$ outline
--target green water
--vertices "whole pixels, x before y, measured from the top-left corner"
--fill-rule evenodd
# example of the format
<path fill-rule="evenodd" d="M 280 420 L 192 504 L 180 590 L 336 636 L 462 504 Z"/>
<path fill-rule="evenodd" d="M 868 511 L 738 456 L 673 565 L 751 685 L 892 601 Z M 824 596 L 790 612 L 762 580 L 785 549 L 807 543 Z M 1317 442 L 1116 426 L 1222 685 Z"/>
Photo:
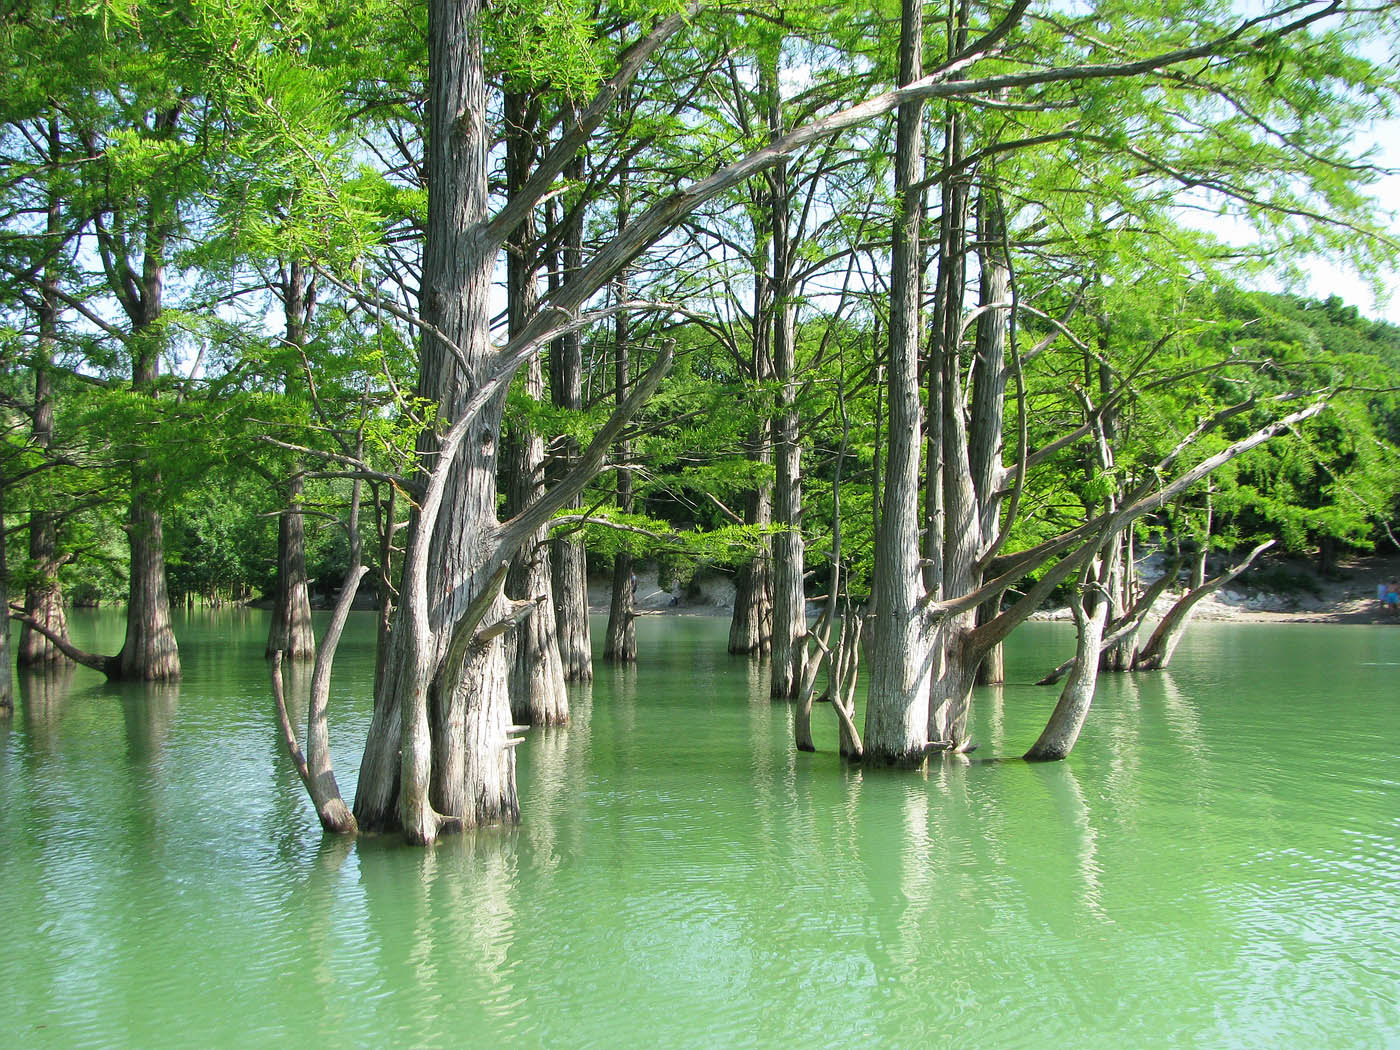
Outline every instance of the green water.
<path fill-rule="evenodd" d="M 534 733 L 518 753 L 525 824 L 448 840 L 428 851 L 326 839 L 277 745 L 262 654 L 263 613 L 195 614 L 178 625 L 187 675 L 173 688 L 110 687 L 83 669 L 60 682 L 26 682 L 12 722 L 0 729 L 0 1043 L 6 1047 L 430 1046 L 595 1047 L 865 1046 L 1400 1047 L 1400 630 L 1392 627 L 1195 626 L 1168 674 L 1108 678 L 1070 762 L 1038 766 L 988 760 L 1020 753 L 1036 736 L 1055 694 L 1022 684 L 1060 660 L 1068 638 L 1062 626 L 1034 625 L 1014 640 L 1006 688 L 978 693 L 973 761 L 936 764 L 926 776 L 847 770 L 835 758 L 831 712 L 818 708 L 818 756 L 792 751 L 789 707 L 770 703 L 759 665 L 724 654 L 724 621 L 651 617 L 640 622 L 641 666 L 611 671 L 572 695 L 574 722 L 568 730 Z M 333 745 L 348 795 L 368 717 L 369 617 L 354 625 L 337 668 Z M 116 650 L 121 624 L 108 614 L 74 618 L 78 644 Z"/>

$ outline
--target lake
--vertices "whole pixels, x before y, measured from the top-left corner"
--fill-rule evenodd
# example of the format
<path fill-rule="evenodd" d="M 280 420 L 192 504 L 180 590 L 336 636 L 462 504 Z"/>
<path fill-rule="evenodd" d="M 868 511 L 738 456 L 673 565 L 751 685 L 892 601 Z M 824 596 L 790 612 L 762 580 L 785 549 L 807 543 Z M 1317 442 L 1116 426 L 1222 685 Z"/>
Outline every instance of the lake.
<path fill-rule="evenodd" d="M 1030 624 L 1012 638 L 1006 687 L 978 690 L 970 759 L 936 760 L 926 775 L 847 768 L 836 757 L 833 713 L 816 708 L 818 755 L 791 748 L 791 707 L 767 699 L 766 665 L 725 654 L 725 620 L 652 616 L 639 621 L 640 665 L 598 669 L 594 684 L 571 691 L 572 726 L 532 733 L 518 752 L 523 825 L 448 838 L 429 850 L 326 838 L 279 744 L 263 655 L 267 614 L 235 608 L 177 619 L 186 677 L 175 687 L 109 686 L 87 669 L 49 680 L 19 678 L 15 716 L 0 726 L 0 1027 L 5 1047 L 463 1046 L 560 1047 L 778 1047 L 855 1042 L 880 1047 L 1400 1047 L 1400 627 L 1196 624 L 1165 674 L 1104 676 L 1080 744 L 1068 762 L 1034 766 L 1012 760 L 1036 739 L 1058 691 L 1027 685 L 1068 654 L 1073 638 L 1062 624 Z M 349 799 L 371 705 L 372 616 L 356 614 L 340 653 L 332 699 L 332 741 L 341 785 Z M 76 643 L 115 652 L 122 638 L 118 614 L 74 613 Z"/>

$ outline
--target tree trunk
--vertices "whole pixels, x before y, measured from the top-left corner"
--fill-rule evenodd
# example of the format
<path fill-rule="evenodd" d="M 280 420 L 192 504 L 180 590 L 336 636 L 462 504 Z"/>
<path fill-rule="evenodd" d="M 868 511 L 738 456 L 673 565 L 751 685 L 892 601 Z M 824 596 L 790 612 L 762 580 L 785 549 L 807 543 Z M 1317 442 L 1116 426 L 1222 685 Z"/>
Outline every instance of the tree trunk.
<path fill-rule="evenodd" d="M 637 658 L 635 626 L 635 596 L 636 586 L 635 567 L 630 553 L 620 552 L 615 556 L 611 592 L 611 599 L 603 653 L 604 659 L 611 662 L 634 662 Z M 617 313 L 615 324 L 615 397 L 619 406 L 627 396 L 630 369 L 630 318 L 626 310 Z M 617 504 L 620 512 L 627 515 L 634 511 L 632 472 L 624 465 L 617 470 Z M 626 227 L 628 216 L 629 189 L 624 178 L 619 188 L 618 229 Z M 625 270 L 617 276 L 616 297 L 619 304 L 627 299 L 628 284 Z M 630 442 L 624 440 L 617 443 L 616 456 L 625 465 L 631 457 Z"/>
<path fill-rule="evenodd" d="M 866 761 L 883 765 L 920 765 L 925 759 L 928 741 L 928 685 L 931 653 L 925 622 L 919 539 L 919 480 L 921 433 L 919 393 L 920 267 L 919 229 L 923 210 L 922 183 L 923 169 L 922 103 L 904 103 L 898 110 L 896 161 L 896 195 L 899 211 L 894 224 L 891 263 L 891 312 L 888 372 L 888 451 L 881 518 L 876 539 L 874 591 L 876 610 L 864 739 Z M 901 19 L 900 82 L 906 85 L 919 77 L 922 69 L 923 24 L 922 3 L 904 0 Z"/>
<path fill-rule="evenodd" d="M 735 581 L 735 596 L 727 651 L 734 654 L 767 653 L 771 650 L 773 605 L 772 586 L 772 537 L 765 536 L 760 539 L 760 552 L 738 570 Z M 772 523 L 771 485 L 764 483 L 747 495 L 745 507 L 745 524 L 767 527 Z M 772 462 L 767 437 L 754 437 L 749 442 L 750 458 L 762 463 Z"/>
<path fill-rule="evenodd" d="M 375 832 L 399 827 L 410 842 L 427 843 L 447 828 L 518 819 L 514 756 L 508 737 L 511 722 L 501 635 L 484 633 L 453 650 L 456 628 L 500 620 L 506 603 L 499 593 L 505 570 L 488 562 L 496 537 L 496 463 L 503 398 L 497 394 L 460 434 L 460 449 L 441 448 L 454 468 L 434 475 L 410 532 L 395 622 L 360 771 L 353 815 L 362 829 Z M 490 337 L 490 292 L 496 253 L 478 234 L 487 217 L 488 127 L 478 0 L 432 0 L 429 13 L 428 223 L 421 313 L 429 326 L 421 344 L 419 392 L 438 406 L 438 419 L 456 422 L 467 409 L 477 376 L 491 375 L 494 360 Z M 419 439 L 420 462 L 432 463 L 440 451 L 440 434 L 428 430 Z"/>
<path fill-rule="evenodd" d="M 4 537 L 5 533 L 4 518 L 5 487 L 0 483 L 0 608 L 6 613 L 0 620 L 0 719 L 8 719 L 13 715 L 14 699 L 14 684 L 11 666 L 8 582 Z"/>
<path fill-rule="evenodd" d="M 179 677 L 181 672 L 177 645 L 171 624 L 166 579 L 161 514 L 148 503 L 150 496 L 142 487 L 151 480 L 144 471 L 136 470 L 133 475 L 133 492 L 128 528 L 130 563 L 126 636 L 117 660 L 118 677 L 136 680 L 161 680 Z"/>
<path fill-rule="evenodd" d="M 1178 599 L 1156 627 L 1145 646 L 1136 656 L 1133 662 L 1133 670 L 1159 670 L 1167 667 L 1184 633 L 1196 606 L 1201 600 L 1220 589 L 1244 572 L 1262 552 L 1273 545 L 1275 541 L 1271 540 L 1258 545 L 1241 561 L 1226 572 L 1189 590 Z"/>
<path fill-rule="evenodd" d="M 300 508 L 303 478 L 295 467 L 287 483 L 286 506 L 279 518 L 278 543 L 278 568 L 273 611 L 266 651 L 268 657 L 279 651 L 294 659 L 311 658 L 316 651 L 305 559 L 304 523 Z M 305 346 L 309 321 L 315 302 L 314 288 L 308 280 L 303 265 L 294 259 L 285 271 L 281 287 L 284 310 L 284 342 L 288 347 L 299 349 Z M 285 384 L 292 386 L 290 371 Z"/>
<path fill-rule="evenodd" d="M 789 227 L 790 191 L 786 161 L 781 161 L 770 171 L 768 204 L 772 257 L 773 369 L 778 388 L 773 431 L 775 474 L 773 519 L 780 529 L 773 541 L 773 605 L 770 695 L 776 699 L 792 699 L 800 693 L 805 658 L 806 608 L 804 589 L 805 559 L 802 520 L 801 452 L 795 352 L 795 310 L 793 304 L 793 244 Z M 783 132 L 782 102 L 775 53 L 759 72 L 770 137 L 776 140 Z"/>
<path fill-rule="evenodd" d="M 505 588 L 506 597 L 536 602 L 507 639 L 511 709 L 513 721 L 526 725 L 562 725 L 569 719 L 563 667 L 558 647 L 547 528 L 541 527 L 513 557 Z M 538 308 L 534 212 L 524 218 L 507 247 L 508 331 L 513 336 L 522 332 Z M 513 425 L 507 460 L 507 516 L 520 513 L 544 491 L 545 451 L 543 437 L 525 424 Z M 508 192 L 514 194 L 526 183 L 535 159 L 535 110 L 529 97 L 513 91 L 505 99 Z M 523 392 L 532 402 L 542 401 L 545 393 L 540 357 L 533 355 L 523 371 Z"/>
<path fill-rule="evenodd" d="M 978 384 L 974 389 L 972 426 L 965 419 L 960 347 L 966 271 L 968 192 L 965 180 L 956 178 L 945 181 L 940 227 L 939 294 L 935 303 L 941 328 L 929 382 L 940 384 L 942 419 L 930 421 L 930 427 L 941 426 L 942 544 L 938 593 L 945 598 L 971 593 L 981 582 L 980 560 L 988 537 L 983 532 L 989 520 L 994 530 L 997 515 L 995 494 L 1000 476 L 1001 392 L 1004 387 L 1005 310 L 993 308 L 1005 300 L 1007 273 L 999 253 L 983 248 L 976 345 Z M 973 608 L 942 617 L 937 627 L 937 653 L 929 705 L 929 737 L 959 751 L 970 747 L 967 732 L 971 694 L 984 652 L 967 643 L 978 617 Z M 961 163 L 962 134 L 959 116 L 952 112 L 946 122 L 944 169 L 955 172 Z"/>
<path fill-rule="evenodd" d="M 1093 699 L 1100 662 L 1100 646 L 1110 606 L 1105 594 L 1099 594 L 1088 617 L 1078 602 L 1074 607 L 1077 631 L 1076 657 L 1057 704 L 1041 735 L 1024 757 L 1028 761 L 1052 761 L 1066 759 L 1077 741 Z"/>
<path fill-rule="evenodd" d="M 557 645 L 565 679 L 569 681 L 588 681 L 593 677 L 587 584 L 586 552 L 583 537 L 572 535 L 551 540 L 550 560 L 557 631 Z M 573 411 L 582 411 L 582 360 L 578 333 L 574 330 L 555 341 L 550 349 L 550 375 L 552 399 L 555 406 Z M 582 249 L 582 204 L 578 203 L 567 213 L 563 236 L 563 274 L 551 273 L 551 289 L 556 289 L 580 268 Z M 578 444 L 573 438 L 564 438 L 554 463 L 558 475 L 567 472 L 578 456 Z M 582 162 L 574 161 L 565 172 L 566 178 L 582 181 Z M 580 503 L 576 497 L 571 504 L 576 509 Z"/>
<path fill-rule="evenodd" d="M 280 651 L 289 658 L 300 659 L 314 657 L 316 650 L 306 570 L 303 516 L 299 511 L 302 483 L 300 474 L 293 474 L 288 483 L 287 509 L 279 516 L 278 543 L 278 570 L 272 618 L 265 655 L 269 657 Z"/>
<path fill-rule="evenodd" d="M 59 637 L 66 637 L 67 631 L 57 553 L 55 518 L 40 504 L 30 514 L 29 532 L 30 582 L 26 585 L 24 609 L 27 615 Z M 54 406 L 51 369 L 59 314 L 59 278 L 56 258 L 47 262 L 40 290 L 39 331 L 34 362 L 34 410 L 30 440 L 42 455 L 51 449 L 53 440 Z M 44 634 L 25 623 L 21 627 L 17 659 L 20 667 L 40 667 L 64 659 L 63 652 Z M 58 197 L 51 195 L 47 210 L 46 234 L 52 251 L 57 254 L 62 229 Z"/>

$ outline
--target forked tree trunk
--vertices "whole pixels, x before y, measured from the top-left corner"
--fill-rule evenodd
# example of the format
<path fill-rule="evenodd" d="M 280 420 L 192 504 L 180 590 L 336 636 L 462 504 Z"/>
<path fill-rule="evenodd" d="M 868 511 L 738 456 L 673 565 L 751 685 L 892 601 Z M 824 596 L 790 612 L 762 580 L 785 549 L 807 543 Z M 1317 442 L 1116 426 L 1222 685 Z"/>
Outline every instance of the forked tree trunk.
<path fill-rule="evenodd" d="M 1246 571 L 1259 555 L 1274 544 L 1273 539 L 1257 545 L 1246 557 L 1226 572 L 1210 580 L 1193 587 L 1178 599 L 1154 630 L 1147 643 L 1134 659 L 1133 670 L 1158 670 L 1167 667 L 1199 602 L 1220 589 Z"/>
<path fill-rule="evenodd" d="M 569 719 L 563 667 L 558 647 L 547 529 L 542 526 L 513 557 L 505 587 L 506 597 L 536 603 L 507 638 L 511 711 L 515 722 L 526 725 L 562 725 Z M 508 329 L 512 336 L 520 334 L 536 311 L 538 302 L 534 259 L 536 227 L 532 211 L 513 234 L 507 252 Z M 507 516 L 514 516 L 532 503 L 544 491 L 545 448 L 543 438 L 528 425 L 513 425 L 507 460 Z M 516 194 L 530 175 L 535 153 L 532 139 L 536 112 L 528 96 L 512 92 L 506 96 L 508 191 Z M 543 372 L 539 356 L 533 356 L 523 371 L 523 393 L 536 403 L 544 398 Z"/>
<path fill-rule="evenodd" d="M 931 654 L 923 604 L 924 590 L 920 564 L 919 474 L 922 433 L 919 402 L 920 266 L 919 231 L 923 210 L 923 164 L 922 103 L 904 103 L 898 110 L 896 162 L 897 217 L 894 226 L 891 275 L 891 321 L 888 370 L 888 451 L 882 512 L 876 540 L 874 593 L 876 604 L 869 693 L 864 731 L 865 760 L 880 765 L 921 765 L 925 760 L 928 741 L 928 688 Z M 900 82 L 906 85 L 919 77 L 922 69 L 923 25 L 922 3 L 904 0 L 901 19 Z"/>
<path fill-rule="evenodd" d="M 565 680 L 570 681 L 588 681 L 593 677 L 585 543 L 581 536 L 569 535 L 550 540 L 550 562 L 559 654 Z M 582 410 L 582 359 L 578 333 L 574 330 L 555 341 L 550 348 L 550 375 L 552 399 L 555 406 L 573 411 Z M 581 202 L 570 210 L 564 221 L 562 257 L 564 274 L 551 273 L 551 289 L 555 290 L 580 268 L 582 249 L 582 206 Z M 578 441 L 565 437 L 554 461 L 556 477 L 567 471 L 577 459 Z M 581 161 L 574 161 L 566 171 L 566 177 L 581 182 L 583 174 Z M 580 504 L 576 498 L 571 505 L 576 509 Z"/>

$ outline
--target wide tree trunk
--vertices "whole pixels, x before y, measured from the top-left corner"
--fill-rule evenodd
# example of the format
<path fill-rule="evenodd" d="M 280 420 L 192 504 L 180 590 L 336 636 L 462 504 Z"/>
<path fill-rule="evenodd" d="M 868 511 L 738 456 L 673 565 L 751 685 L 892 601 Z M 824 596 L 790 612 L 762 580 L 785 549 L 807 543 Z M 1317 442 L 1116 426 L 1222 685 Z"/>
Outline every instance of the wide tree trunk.
<path fill-rule="evenodd" d="M 552 591 L 556 616 L 557 644 L 564 676 L 567 681 L 588 681 L 593 677 L 585 543 L 581 536 L 570 535 L 550 540 L 550 560 Z M 578 333 L 573 331 L 553 342 L 550 351 L 550 378 L 554 406 L 572 411 L 582 411 L 582 358 Z M 582 249 L 582 206 L 580 202 L 570 209 L 564 220 L 562 257 L 564 273 L 551 273 L 551 289 L 555 290 L 580 268 Z M 572 466 L 578 456 L 578 444 L 573 438 L 564 438 L 551 464 L 555 477 L 560 476 Z M 583 176 L 582 162 L 575 161 L 566 171 L 566 177 L 579 182 Z M 580 506 L 577 498 L 570 503 L 573 508 Z"/>
<path fill-rule="evenodd" d="M 401 828 L 409 842 L 429 842 L 448 827 L 518 820 L 514 754 L 508 738 L 511 722 L 501 633 L 482 634 L 448 659 L 455 628 L 478 603 L 476 621 L 500 621 L 505 605 L 497 567 L 487 564 L 496 539 L 496 473 L 502 398 L 496 395 L 474 419 L 453 466 L 418 510 L 432 532 L 412 525 L 397 613 L 360 771 L 353 814 L 362 830 Z M 429 11 L 429 209 L 421 309 L 428 326 L 420 351 L 420 394 L 437 404 L 439 420 L 456 421 L 468 407 L 476 376 L 490 376 L 494 362 L 490 336 L 490 293 L 496 252 L 478 233 L 487 217 L 489 135 L 478 0 L 432 0 Z M 429 430 L 419 439 L 420 462 L 432 463 L 439 450 L 439 433 Z"/>
<path fill-rule="evenodd" d="M 161 513 L 149 503 L 149 493 L 136 486 L 147 484 L 152 480 L 143 470 L 133 475 L 133 493 L 128 525 L 130 560 L 128 599 L 125 640 L 117 659 L 118 677 L 137 680 L 161 680 L 179 677 L 181 672 L 178 649 L 171 622 L 167 589 Z"/>
<path fill-rule="evenodd" d="M 925 759 L 928 741 L 928 687 L 931 653 L 923 604 L 924 590 L 920 562 L 919 474 L 922 433 L 919 396 L 920 274 L 919 230 L 923 209 L 923 160 L 922 103 L 903 104 L 897 113 L 896 190 L 899 211 L 894 224 L 891 269 L 891 322 L 888 369 L 888 451 L 882 510 L 875 550 L 875 622 L 864 736 L 865 760 L 886 765 L 920 765 Z M 922 69 L 923 14 L 921 2 L 905 0 L 901 8 L 900 83 L 906 85 L 919 77 Z"/>

